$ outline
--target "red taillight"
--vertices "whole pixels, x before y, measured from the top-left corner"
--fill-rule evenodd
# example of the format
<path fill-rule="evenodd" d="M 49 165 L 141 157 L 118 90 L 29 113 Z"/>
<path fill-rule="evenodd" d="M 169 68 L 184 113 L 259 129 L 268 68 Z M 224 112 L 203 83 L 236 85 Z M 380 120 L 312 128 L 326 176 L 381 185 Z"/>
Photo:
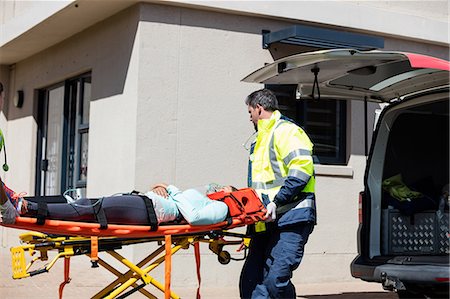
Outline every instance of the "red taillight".
<path fill-rule="evenodd" d="M 358 206 L 358 218 L 359 224 L 362 224 L 363 220 L 362 213 L 362 208 L 363 194 L 365 193 L 361 192 L 359 193 Z"/>
<path fill-rule="evenodd" d="M 438 282 L 448 282 L 450 281 L 449 277 L 438 277 L 434 279 Z"/>

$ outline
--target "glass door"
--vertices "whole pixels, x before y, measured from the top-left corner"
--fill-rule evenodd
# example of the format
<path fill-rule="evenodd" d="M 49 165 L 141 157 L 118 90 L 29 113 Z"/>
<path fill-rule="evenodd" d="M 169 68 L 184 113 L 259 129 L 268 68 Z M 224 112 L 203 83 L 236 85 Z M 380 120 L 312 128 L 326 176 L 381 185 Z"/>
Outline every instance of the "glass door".
<path fill-rule="evenodd" d="M 85 196 L 86 185 L 87 181 L 88 159 L 89 109 L 91 97 L 91 80 L 90 73 L 82 76 L 68 80 L 57 85 L 46 88 L 39 91 L 38 132 L 37 166 L 36 181 L 36 194 L 44 196 L 59 195 L 70 189 L 76 189 L 79 196 Z"/>

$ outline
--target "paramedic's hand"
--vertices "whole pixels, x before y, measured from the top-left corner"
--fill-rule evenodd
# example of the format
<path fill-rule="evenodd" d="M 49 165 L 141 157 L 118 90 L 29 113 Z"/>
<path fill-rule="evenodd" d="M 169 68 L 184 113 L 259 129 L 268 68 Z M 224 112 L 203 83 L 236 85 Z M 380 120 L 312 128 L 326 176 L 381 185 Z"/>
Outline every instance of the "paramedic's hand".
<path fill-rule="evenodd" d="M 5 224 L 14 224 L 15 222 L 16 217 L 20 216 L 19 215 L 18 211 L 16 209 L 9 200 L 8 201 L 1 205 L 0 206 L 0 212 L 2 217 L 2 221 L 1 222 Z"/>
<path fill-rule="evenodd" d="M 267 211 L 265 217 L 266 217 L 266 221 L 270 222 L 275 220 L 276 218 L 276 209 L 277 207 L 275 203 L 274 202 L 270 202 L 267 206 L 266 209 Z"/>

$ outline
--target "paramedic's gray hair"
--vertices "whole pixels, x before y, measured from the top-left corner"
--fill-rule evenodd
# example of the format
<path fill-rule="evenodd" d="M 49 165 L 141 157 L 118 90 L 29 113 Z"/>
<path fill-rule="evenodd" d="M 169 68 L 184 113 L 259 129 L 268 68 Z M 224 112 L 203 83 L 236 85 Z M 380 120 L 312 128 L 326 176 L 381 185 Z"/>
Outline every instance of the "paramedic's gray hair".
<path fill-rule="evenodd" d="M 245 101 L 245 104 L 254 108 L 256 108 L 258 104 L 268 111 L 274 111 L 278 109 L 278 101 L 274 93 L 271 91 L 267 89 L 263 89 L 255 91 L 249 95 L 248 96 Z"/>

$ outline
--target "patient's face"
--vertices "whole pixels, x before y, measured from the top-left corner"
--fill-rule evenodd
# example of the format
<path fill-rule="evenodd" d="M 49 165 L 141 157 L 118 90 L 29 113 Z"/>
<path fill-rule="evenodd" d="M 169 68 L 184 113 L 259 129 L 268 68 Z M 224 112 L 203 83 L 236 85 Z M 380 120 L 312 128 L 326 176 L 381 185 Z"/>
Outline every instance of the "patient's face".
<path fill-rule="evenodd" d="M 233 191 L 231 186 L 223 186 L 222 188 L 218 190 L 219 192 L 222 191 L 228 193 L 229 193 Z"/>

